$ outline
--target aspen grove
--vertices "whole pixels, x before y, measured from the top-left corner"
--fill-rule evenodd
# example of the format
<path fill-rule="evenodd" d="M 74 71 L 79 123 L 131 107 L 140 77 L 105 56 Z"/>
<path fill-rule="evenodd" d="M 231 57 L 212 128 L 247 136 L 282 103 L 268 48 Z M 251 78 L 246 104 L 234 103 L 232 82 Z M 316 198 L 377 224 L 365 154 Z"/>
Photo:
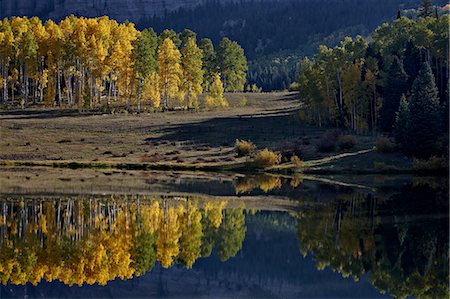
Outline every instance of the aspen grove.
<path fill-rule="evenodd" d="M 164 109 L 176 107 L 188 108 L 199 108 L 198 96 L 206 91 L 216 77 L 211 72 L 218 75 L 222 72 L 221 64 L 212 47 L 214 59 L 211 59 L 211 53 L 203 60 L 203 50 L 197 46 L 196 33 L 186 29 L 178 35 L 172 30 L 165 30 L 159 36 L 151 29 L 137 30 L 132 22 L 119 23 L 106 17 L 88 18 L 69 16 L 59 23 L 49 20 L 44 23 L 38 18 L 16 17 L 0 20 L 0 87 L 1 103 L 4 108 L 20 105 L 23 109 L 33 104 L 77 108 L 81 111 L 101 107 L 109 111 L 112 107 L 125 106 L 127 110 L 140 112 L 142 103 L 158 109 L 162 105 Z M 233 70 L 240 81 L 237 85 L 242 87 L 246 79 L 246 60 L 242 49 L 238 44 L 227 39 L 228 47 L 222 51 L 238 52 L 237 63 L 226 61 L 226 74 Z M 210 40 L 205 38 L 200 41 L 200 45 L 209 44 Z"/>

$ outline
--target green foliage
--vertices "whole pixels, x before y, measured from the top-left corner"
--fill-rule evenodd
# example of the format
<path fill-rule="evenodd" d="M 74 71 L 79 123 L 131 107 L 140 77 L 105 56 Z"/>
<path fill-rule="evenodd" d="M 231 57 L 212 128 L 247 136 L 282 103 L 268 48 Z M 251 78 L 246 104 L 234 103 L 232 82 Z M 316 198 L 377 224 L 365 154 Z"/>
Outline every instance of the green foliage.
<path fill-rule="evenodd" d="M 220 69 L 222 80 L 226 91 L 244 91 L 244 85 L 246 81 L 247 71 L 248 70 L 246 58 L 244 54 L 244 50 L 236 43 L 227 38 L 223 38 L 219 45 L 219 48 L 217 53 L 219 69 Z"/>
<path fill-rule="evenodd" d="M 394 128 L 394 133 L 395 139 L 397 144 L 401 145 L 404 150 L 407 150 L 407 145 L 409 133 L 410 121 L 410 115 L 409 104 L 405 96 L 403 94 L 400 104 L 399 109 L 397 113 Z"/>
<path fill-rule="evenodd" d="M 210 86 L 212 82 L 213 82 L 215 78 L 215 74 L 219 71 L 217 63 L 217 58 L 212 41 L 207 38 L 202 38 L 199 43 L 199 47 L 202 51 L 203 55 L 203 68 L 204 74 L 203 87 L 205 91 L 209 91 Z"/>
<path fill-rule="evenodd" d="M 139 78 L 144 79 L 152 72 L 156 71 L 156 58 L 157 38 L 156 33 L 151 29 L 144 29 L 136 40 L 134 44 L 134 61 L 136 72 Z"/>
<path fill-rule="evenodd" d="M 217 254 L 219 258 L 222 262 L 225 261 L 234 256 L 241 250 L 243 241 L 245 237 L 246 230 L 245 223 L 245 216 L 242 210 L 234 209 L 232 210 L 226 210 L 225 212 L 223 221 L 219 229 L 216 242 L 217 246 Z"/>
<path fill-rule="evenodd" d="M 197 34 L 191 30 L 189 29 L 184 29 L 183 31 L 178 34 L 178 36 L 180 40 L 180 48 L 184 48 L 187 44 L 189 40 L 190 39 L 192 38 L 196 44 L 197 38 Z"/>
<path fill-rule="evenodd" d="M 398 112 L 401 96 L 408 90 L 407 81 L 408 77 L 404 70 L 402 61 L 395 55 L 393 61 L 384 78 L 383 87 L 383 91 L 384 97 L 381 109 L 380 110 L 379 125 L 382 131 L 387 132 L 391 132 L 395 121 L 395 117 L 397 110 Z"/>
<path fill-rule="evenodd" d="M 385 23 L 377 28 L 373 34 L 369 43 L 361 37 L 354 39 L 346 38 L 337 46 L 333 48 L 320 45 L 318 54 L 312 59 L 305 58 L 300 64 L 298 87 L 300 96 L 304 104 L 301 111 L 302 120 L 320 126 L 334 126 L 360 132 L 375 132 L 377 128 L 384 132 L 391 133 L 397 118 L 395 137 L 405 150 L 409 148 L 412 154 L 425 156 L 442 152 L 448 139 L 446 117 L 442 118 L 448 106 L 448 71 L 445 66 L 449 63 L 446 51 L 449 35 L 448 28 L 449 16 L 445 15 L 438 18 L 421 18 L 414 20 L 402 17 L 390 23 Z M 323 150 L 333 150 L 333 145 L 330 140 L 323 140 Z M 408 106 L 405 101 L 400 108 L 401 95 L 408 95 L 411 99 Z M 423 61 L 429 62 L 427 71 L 421 70 Z M 404 135 L 407 122 L 408 130 L 413 135 Z M 409 108 L 410 116 L 406 113 Z"/>
<path fill-rule="evenodd" d="M 160 46 L 164 41 L 167 38 L 171 39 L 174 44 L 178 47 L 180 47 L 181 43 L 181 40 L 178 34 L 172 29 L 164 29 L 158 37 L 158 46 Z"/>
<path fill-rule="evenodd" d="M 438 92 L 429 63 L 424 63 L 413 85 L 412 89 L 411 100 L 409 104 L 409 126 L 408 133 L 406 138 L 408 151 L 414 155 L 421 157 L 425 157 L 430 156 L 437 151 L 437 140 L 442 132 L 441 127 L 441 116 Z"/>
<path fill-rule="evenodd" d="M 421 0 L 421 5 L 419 9 L 418 16 L 424 18 L 433 16 L 434 12 L 434 10 L 432 0 Z"/>
<path fill-rule="evenodd" d="M 141 231 L 138 235 L 134 243 L 134 245 L 131 251 L 131 257 L 134 262 L 133 265 L 136 275 L 139 276 L 151 271 L 153 269 L 156 259 L 155 245 L 156 243 L 156 235 L 146 231 Z"/>

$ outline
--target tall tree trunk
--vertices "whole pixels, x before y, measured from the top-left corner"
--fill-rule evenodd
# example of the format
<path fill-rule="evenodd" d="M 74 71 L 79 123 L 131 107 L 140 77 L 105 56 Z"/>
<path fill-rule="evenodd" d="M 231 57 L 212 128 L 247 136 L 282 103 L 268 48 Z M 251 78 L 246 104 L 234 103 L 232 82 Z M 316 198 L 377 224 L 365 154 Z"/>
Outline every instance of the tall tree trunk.
<path fill-rule="evenodd" d="M 28 70 L 28 64 L 26 61 L 24 64 L 24 75 L 23 73 L 24 81 L 24 91 L 23 95 L 24 97 L 25 107 L 28 107 L 28 103 L 29 87 Z"/>
<path fill-rule="evenodd" d="M 42 103 L 44 100 L 44 84 L 43 80 L 44 64 L 44 58 L 42 55 L 40 63 L 40 102 Z"/>
<path fill-rule="evenodd" d="M 164 107 L 167 108 L 168 108 L 168 86 L 167 79 L 164 86 Z"/>
<path fill-rule="evenodd" d="M 141 88 L 142 80 L 140 77 L 138 80 L 137 100 L 137 112 L 140 113 L 141 111 Z"/>
<path fill-rule="evenodd" d="M 3 102 L 5 106 L 5 108 L 8 104 L 8 64 L 5 63 L 3 67 Z"/>
<path fill-rule="evenodd" d="M 62 104 L 62 100 L 61 87 L 61 80 L 59 64 L 57 66 L 57 71 L 56 69 L 57 75 L 57 86 L 58 102 L 59 106 L 63 105 Z"/>

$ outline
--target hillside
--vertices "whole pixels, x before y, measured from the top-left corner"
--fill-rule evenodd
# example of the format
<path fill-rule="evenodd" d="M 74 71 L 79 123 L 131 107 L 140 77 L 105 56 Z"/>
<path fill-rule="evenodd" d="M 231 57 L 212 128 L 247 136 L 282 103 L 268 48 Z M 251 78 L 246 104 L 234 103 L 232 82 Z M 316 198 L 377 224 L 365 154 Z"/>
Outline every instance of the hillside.
<path fill-rule="evenodd" d="M 14 16 L 37 16 L 45 20 L 50 18 L 57 21 L 71 14 L 79 16 L 93 17 L 106 15 L 119 21 L 129 20 L 135 23 L 138 29 L 153 27 L 158 34 L 168 27 L 180 32 L 187 27 L 198 33 L 198 38 L 209 37 L 216 47 L 223 37 L 227 37 L 239 43 L 244 49 L 249 62 L 248 83 L 254 83 L 265 91 L 284 90 L 297 78 L 297 62 L 304 56 L 312 56 L 320 44 L 334 46 L 346 36 L 354 37 L 358 35 L 366 36 L 382 23 L 393 20 L 400 9 L 404 15 L 414 14 L 414 9 L 418 7 L 420 0 L 263 0 L 256 1 L 246 0 L 237 1 L 227 0 L 55 0 L 48 1 L 29 0 L 0 0 L 0 18 Z M 434 5 L 443 7 L 445 0 L 433 0 Z"/>
<path fill-rule="evenodd" d="M 0 17 L 18 16 L 22 15 L 33 16 L 37 16 L 44 18 L 61 19 L 68 15 L 72 14 L 81 16 L 92 17 L 107 15 L 111 18 L 121 21 L 130 20 L 136 21 L 143 18 L 150 17 L 163 14 L 165 10 L 171 11 L 183 7 L 191 7 L 200 3 L 203 0 L 52 0 L 48 1 L 32 0 L 2 0 L 0 3 Z"/>

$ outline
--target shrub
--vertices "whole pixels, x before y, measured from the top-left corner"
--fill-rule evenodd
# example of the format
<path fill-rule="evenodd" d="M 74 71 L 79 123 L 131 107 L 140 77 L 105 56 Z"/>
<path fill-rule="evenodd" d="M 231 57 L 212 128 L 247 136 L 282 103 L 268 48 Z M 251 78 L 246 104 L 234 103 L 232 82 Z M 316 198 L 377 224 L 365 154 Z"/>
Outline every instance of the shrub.
<path fill-rule="evenodd" d="M 246 106 L 248 103 L 247 99 L 244 97 L 242 97 L 239 101 L 239 106 Z"/>
<path fill-rule="evenodd" d="M 337 141 L 341 133 L 338 129 L 334 129 L 328 131 L 324 133 L 316 143 L 316 147 L 319 152 L 331 152 L 335 150 Z"/>
<path fill-rule="evenodd" d="M 394 151 L 395 149 L 395 145 L 389 138 L 382 136 L 376 140 L 376 148 L 378 152 L 385 153 L 389 153 Z"/>
<path fill-rule="evenodd" d="M 350 149 L 354 148 L 357 142 L 356 138 L 352 135 L 343 135 L 338 138 L 338 144 L 339 148 L 343 150 Z"/>
<path fill-rule="evenodd" d="M 282 162 L 289 162 L 294 155 L 297 156 L 302 156 L 304 153 L 305 148 L 304 147 L 300 139 L 296 141 L 282 143 L 277 149 L 277 151 L 281 153 L 282 158 Z"/>
<path fill-rule="evenodd" d="M 250 141 L 241 140 L 237 139 L 235 143 L 235 150 L 239 157 L 246 156 L 252 154 L 256 149 L 256 148 L 255 144 Z"/>
<path fill-rule="evenodd" d="M 448 158 L 442 157 L 431 156 L 429 159 L 414 159 L 413 162 L 413 169 L 415 172 L 424 173 L 444 173 L 448 171 L 449 164 L 448 163 Z"/>
<path fill-rule="evenodd" d="M 293 155 L 291 158 L 291 162 L 296 166 L 299 167 L 303 166 L 303 162 L 297 155 Z"/>
<path fill-rule="evenodd" d="M 273 166 L 279 164 L 281 161 L 281 155 L 277 154 L 270 150 L 266 148 L 258 153 L 255 158 L 254 163 L 256 167 L 261 168 L 265 168 Z"/>

